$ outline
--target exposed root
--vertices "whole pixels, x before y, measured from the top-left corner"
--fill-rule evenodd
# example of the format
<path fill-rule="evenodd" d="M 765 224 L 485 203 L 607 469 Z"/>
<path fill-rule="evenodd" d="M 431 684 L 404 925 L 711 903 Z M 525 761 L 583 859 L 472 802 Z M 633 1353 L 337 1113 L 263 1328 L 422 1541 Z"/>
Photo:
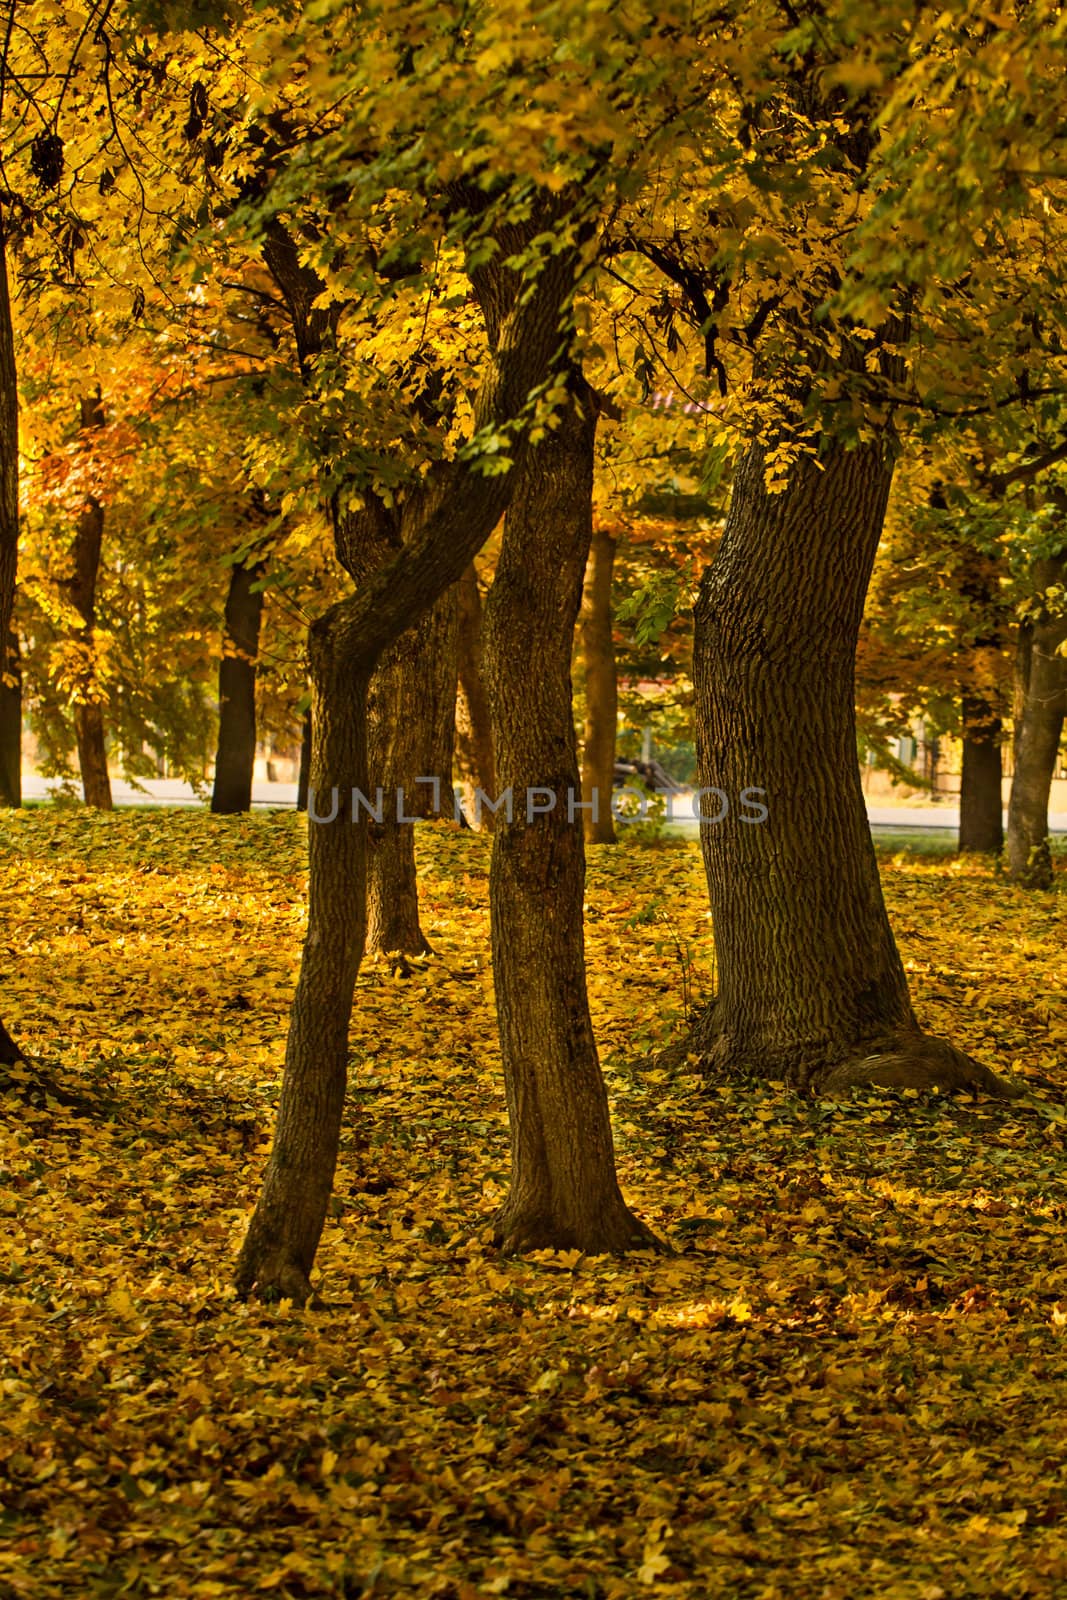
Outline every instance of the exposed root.
<path fill-rule="evenodd" d="M 313 1290 L 307 1274 L 290 1256 L 284 1246 L 271 1250 L 258 1251 L 250 1233 L 241 1252 L 233 1282 L 241 1300 L 253 1297 L 267 1304 L 276 1303 L 284 1299 L 302 1307 L 312 1298 Z"/>
<path fill-rule="evenodd" d="M 1024 1088 L 1001 1078 L 989 1068 L 944 1040 L 921 1034 L 901 1036 L 883 1051 L 838 1063 L 814 1081 L 814 1093 L 834 1097 L 856 1086 L 877 1086 L 923 1090 L 938 1088 L 949 1091 L 967 1091 L 1001 1099 L 1014 1099 L 1025 1093 Z"/>
<path fill-rule="evenodd" d="M 606 1255 L 621 1256 L 633 1251 L 645 1250 L 670 1255 L 670 1246 L 656 1236 L 620 1199 L 608 1214 L 603 1214 L 579 1225 L 562 1222 L 546 1208 L 512 1207 L 507 1201 L 493 1220 L 493 1243 L 504 1255 L 518 1255 L 541 1250 L 578 1250 L 589 1256 Z"/>

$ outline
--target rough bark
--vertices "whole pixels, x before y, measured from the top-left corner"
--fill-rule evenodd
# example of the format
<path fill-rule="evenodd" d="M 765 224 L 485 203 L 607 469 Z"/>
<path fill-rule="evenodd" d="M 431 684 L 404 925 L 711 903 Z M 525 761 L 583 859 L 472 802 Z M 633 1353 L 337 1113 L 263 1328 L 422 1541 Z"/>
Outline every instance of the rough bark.
<path fill-rule="evenodd" d="M 350 789 L 367 791 L 366 718 L 370 678 L 384 650 L 431 607 L 457 579 L 503 515 L 528 446 L 517 434 L 512 472 L 488 475 L 466 459 L 444 464 L 388 507 L 371 495 L 360 512 L 333 508 L 335 540 L 341 560 L 364 543 L 367 519 L 392 531 L 396 552 L 350 597 L 335 606 L 310 629 L 309 655 L 312 681 L 312 778 L 318 815 L 329 814 L 328 793 L 337 786 L 340 815 L 330 823 L 310 821 L 308 925 L 291 1020 L 276 1131 L 260 1195 L 234 1274 L 238 1292 L 305 1300 L 311 1292 L 310 1272 L 325 1217 L 335 1168 L 346 1080 L 348 1027 L 365 932 L 366 819 L 351 825 Z M 528 294 L 520 296 L 521 279 L 500 263 L 519 252 L 567 206 L 565 196 L 540 203 L 523 226 L 500 230 L 498 259 L 471 273 L 491 337 L 492 356 L 473 405 L 474 430 L 509 428 L 522 413 L 533 390 L 551 377 L 560 360 L 561 334 L 579 267 L 578 248 L 564 248 L 548 259 Z M 304 371 L 314 327 L 310 307 L 322 284 L 312 283 L 293 242 L 277 224 L 269 232 L 266 259 L 290 308 Z"/>
<path fill-rule="evenodd" d="M 456 691 L 457 600 L 454 585 L 440 598 L 417 628 L 409 630 L 384 652 L 372 681 L 368 705 L 368 760 L 372 789 L 382 789 L 381 820 L 371 820 L 368 831 L 369 852 L 367 877 L 368 953 L 392 957 L 395 970 L 407 970 L 406 958 L 431 952 L 420 925 L 413 822 L 407 819 L 451 813 L 451 777 Z"/>
<path fill-rule="evenodd" d="M 19 526 L 18 392 L 13 323 L 7 264 L 7 219 L 0 208 L 0 684 L 18 670 L 10 654 L 17 569 Z M 0 747 L 4 753 L 0 766 L 0 806 L 21 805 L 21 698 L 10 683 L 0 694 Z M 17 763 L 10 758 L 13 747 L 20 751 Z"/>
<path fill-rule="evenodd" d="M 613 635 L 612 586 L 616 541 L 608 529 L 598 528 L 593 533 L 582 604 L 581 641 L 585 681 L 586 705 L 582 773 L 583 800 L 595 809 L 583 812 L 583 826 L 587 843 L 615 843 L 615 828 L 611 809 L 617 727 L 617 678 Z"/>
<path fill-rule="evenodd" d="M 696 1039 L 710 1071 L 736 1070 L 831 1092 L 855 1083 L 1000 1087 L 994 1075 L 943 1041 L 926 1039 L 918 1027 L 884 904 L 856 758 L 854 659 L 862 611 L 889 493 L 892 465 L 884 441 L 849 448 L 829 443 L 817 462 L 804 458 L 793 467 L 785 491 L 767 494 L 763 449 L 753 444 L 739 466 L 721 546 L 703 581 L 695 613 L 695 679 L 700 782 L 705 795 L 701 839 L 712 909 L 719 978 L 718 995 L 698 1024 Z M 748 788 L 768 810 L 765 822 L 742 795 Z"/>
<path fill-rule="evenodd" d="M 464 572 L 457 587 L 458 622 L 457 641 L 458 663 L 458 687 L 455 718 L 455 766 L 462 792 L 463 812 L 470 827 L 475 831 L 491 832 L 495 813 L 488 807 L 477 803 L 477 790 L 494 799 L 496 788 L 495 765 L 488 700 L 484 679 L 482 601 L 475 567 L 472 563 Z"/>
<path fill-rule="evenodd" d="M 8 647 L 0 678 L 0 805 L 20 807 L 22 797 L 21 784 L 22 691 L 20 649 L 17 631 L 13 626 L 8 634 Z"/>
<path fill-rule="evenodd" d="M 265 569 L 262 563 L 237 563 L 232 567 L 225 608 L 223 642 L 218 684 L 220 716 L 211 812 L 219 814 L 234 814 L 250 810 L 256 746 L 256 682 L 258 649 L 264 598 L 260 583 Z"/>
<path fill-rule="evenodd" d="M 1002 759 L 1002 723 L 996 709 L 985 695 L 971 690 L 962 694 L 962 756 L 958 848 L 960 853 L 999 853 L 1003 846 Z"/>
<path fill-rule="evenodd" d="M 100 687 L 97 678 L 95 646 L 96 596 L 105 518 L 103 502 L 90 493 L 77 519 L 70 555 L 71 571 L 63 586 L 79 621 L 77 628 L 78 662 L 73 689 L 74 699 L 73 716 L 84 800 L 87 805 L 102 810 L 113 809 L 107 761 L 106 736 Z M 104 413 L 99 393 L 80 401 L 82 435 L 89 435 L 104 425 Z"/>
<path fill-rule="evenodd" d="M 484 616 L 484 659 L 500 793 L 515 796 L 512 819 L 501 809 L 495 825 L 490 882 L 493 971 L 511 1131 L 511 1189 L 495 1223 L 496 1238 L 505 1250 L 576 1248 L 592 1253 L 618 1252 L 653 1241 L 627 1207 L 618 1188 L 607 1099 L 599 1067 L 586 994 L 583 916 L 585 861 L 583 835 L 574 806 L 580 793 L 569 666 L 590 534 L 595 417 L 587 387 L 572 374 L 572 400 L 554 431 L 524 463 L 505 522 L 502 548 Z M 529 816 L 526 795 L 539 787 L 556 799 L 548 814 Z"/>
<path fill-rule="evenodd" d="M 1067 638 L 1067 613 L 1059 607 L 1041 611 L 1024 626 L 1025 637 L 1019 650 L 1024 663 L 1021 685 L 1021 703 L 1016 725 L 1014 773 L 1009 804 L 1007 847 L 1007 872 L 1012 880 L 1028 888 L 1051 888 L 1053 875 L 1048 826 L 1049 793 L 1056 766 L 1067 705 L 1067 658 L 1060 651 Z M 1035 563 L 1035 587 L 1039 594 L 1067 580 L 1067 550 L 1058 555 Z"/>

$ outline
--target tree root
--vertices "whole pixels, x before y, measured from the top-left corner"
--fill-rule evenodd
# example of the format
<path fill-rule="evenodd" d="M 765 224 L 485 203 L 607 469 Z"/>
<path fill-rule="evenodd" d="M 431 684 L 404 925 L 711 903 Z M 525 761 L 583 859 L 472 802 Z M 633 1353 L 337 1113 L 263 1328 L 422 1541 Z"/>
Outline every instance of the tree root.
<path fill-rule="evenodd" d="M 266 1304 L 273 1304 L 285 1299 L 302 1308 L 312 1298 L 313 1290 L 307 1274 L 299 1264 L 295 1262 L 283 1246 L 259 1251 L 250 1235 L 242 1249 L 234 1277 L 234 1284 L 238 1297 L 243 1300 L 253 1297 Z"/>
<path fill-rule="evenodd" d="M 924 1090 L 936 1088 L 951 1091 L 967 1091 L 1001 1099 L 1014 1099 L 1025 1093 L 1025 1089 L 1002 1078 L 983 1064 L 943 1039 L 921 1034 L 900 1036 L 877 1053 L 840 1062 L 815 1078 L 812 1086 L 814 1094 L 835 1097 L 858 1085 Z"/>
<path fill-rule="evenodd" d="M 621 1256 L 633 1251 L 646 1250 L 661 1254 L 672 1254 L 670 1246 L 663 1241 L 627 1207 L 620 1197 L 608 1214 L 601 1214 L 580 1225 L 562 1222 L 545 1207 L 513 1206 L 506 1201 L 493 1219 L 493 1244 L 503 1255 L 520 1255 L 539 1250 L 578 1250 L 589 1256 L 606 1255 Z"/>

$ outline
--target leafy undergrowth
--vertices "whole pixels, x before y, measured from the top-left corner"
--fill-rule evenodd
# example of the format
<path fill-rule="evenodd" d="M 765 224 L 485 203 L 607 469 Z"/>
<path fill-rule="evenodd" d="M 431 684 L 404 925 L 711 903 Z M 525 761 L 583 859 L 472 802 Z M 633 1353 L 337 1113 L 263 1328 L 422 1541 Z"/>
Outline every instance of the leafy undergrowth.
<path fill-rule="evenodd" d="M 1035 1084 L 1028 1099 L 1011 1105 L 874 1093 L 819 1107 L 771 1088 L 713 1087 L 648 1061 L 681 1021 L 690 949 L 697 999 L 713 981 L 705 903 L 695 845 L 593 851 L 588 899 L 591 984 L 628 1198 L 677 1249 L 674 1258 L 499 1260 L 482 1239 L 506 1177 L 506 1124 L 494 1042 L 487 936 L 487 841 L 438 828 L 423 837 L 425 926 L 438 954 L 406 981 L 366 968 L 354 1018 L 352 1090 L 334 1208 L 320 1251 L 322 1308 L 305 1312 L 235 1303 L 227 1279 L 266 1150 L 303 915 L 303 823 L 295 817 L 40 811 L 0 822 L 7 978 L 0 1010 L 35 1064 L 1 1071 L 0 1592 L 4 1597 L 189 1596 L 701 1597 L 929 1600 L 1067 1592 L 1067 1490 L 1063 1446 L 1067 1272 L 1064 1267 L 1064 892 L 1024 896 L 979 867 L 898 858 L 884 864 L 888 896 L 924 1024 Z"/>

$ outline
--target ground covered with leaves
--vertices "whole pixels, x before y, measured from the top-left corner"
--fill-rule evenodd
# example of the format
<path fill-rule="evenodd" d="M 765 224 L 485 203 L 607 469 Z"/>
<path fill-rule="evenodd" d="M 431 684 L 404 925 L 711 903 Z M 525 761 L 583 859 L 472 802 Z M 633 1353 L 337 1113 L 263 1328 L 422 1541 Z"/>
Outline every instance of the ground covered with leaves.
<path fill-rule="evenodd" d="M 818 1106 L 773 1086 L 711 1085 L 653 1059 L 714 981 L 700 860 L 693 843 L 594 850 L 588 900 L 591 987 L 628 1199 L 676 1250 L 669 1258 L 494 1257 L 484 1231 L 506 1181 L 506 1120 L 495 1043 L 487 943 L 487 841 L 435 826 L 422 837 L 425 925 L 437 954 L 405 981 L 368 966 L 358 984 L 349 1108 L 333 1213 L 319 1251 L 321 1307 L 309 1311 L 236 1303 L 227 1282 L 267 1148 L 304 914 L 304 822 L 295 816 L 141 812 L 96 816 L 47 808 L 0 821 L 5 1017 L 34 1063 L 0 1070 L 0 1595 L 6 1597 L 221 1596 L 678 1597 L 930 1600 L 1067 1593 L 1065 1157 L 1065 891 L 1025 895 L 980 866 L 899 856 L 884 862 L 887 893 L 923 1023 L 1030 1085 L 1011 1105 L 879 1092 Z"/>

